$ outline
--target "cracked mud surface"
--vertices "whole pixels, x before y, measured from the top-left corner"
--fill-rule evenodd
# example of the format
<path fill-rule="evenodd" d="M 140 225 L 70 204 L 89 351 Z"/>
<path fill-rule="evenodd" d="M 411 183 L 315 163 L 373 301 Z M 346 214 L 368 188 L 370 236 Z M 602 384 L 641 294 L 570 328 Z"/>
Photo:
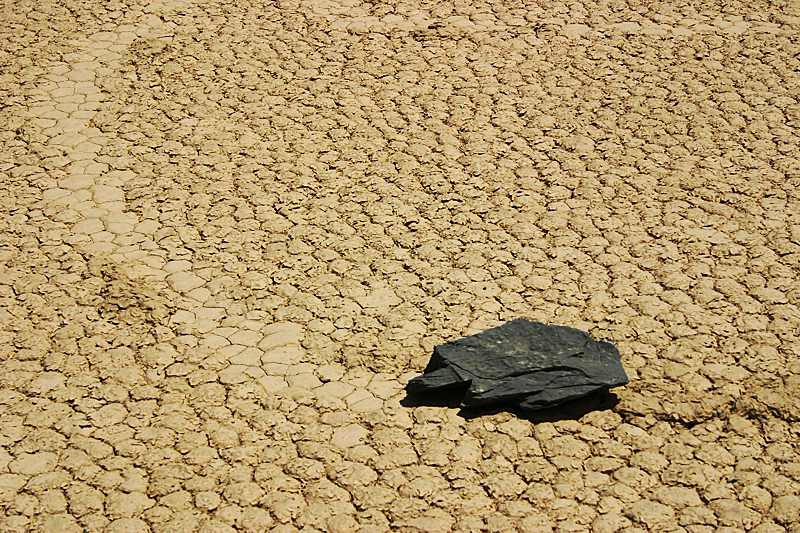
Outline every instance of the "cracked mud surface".
<path fill-rule="evenodd" d="M 800 4 L 790 3 L 484 2 L 367 4 L 354 1 L 67 2 L 3 2 L 0 23 L 0 229 L 0 531 L 70 533 L 388 532 L 800 532 Z M 615 391 L 619 401 L 594 412 L 527 420 L 503 411 L 465 419 L 446 406 L 402 406 L 404 384 L 423 369 L 434 345 L 518 318 L 582 328 L 601 340 L 615 340 L 631 383 Z"/>

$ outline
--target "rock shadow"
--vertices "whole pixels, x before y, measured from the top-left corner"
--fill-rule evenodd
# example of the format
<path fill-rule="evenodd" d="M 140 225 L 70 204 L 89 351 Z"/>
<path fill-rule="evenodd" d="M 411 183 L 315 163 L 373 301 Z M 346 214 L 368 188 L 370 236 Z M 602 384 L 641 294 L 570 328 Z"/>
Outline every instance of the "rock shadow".
<path fill-rule="evenodd" d="M 619 399 L 616 394 L 608 390 L 601 390 L 556 406 L 532 411 L 523 410 L 513 404 L 503 405 L 494 405 L 483 407 L 463 408 L 458 412 L 459 416 L 468 420 L 505 412 L 511 413 L 521 419 L 528 420 L 534 423 L 551 422 L 562 420 L 577 420 L 592 411 L 601 411 L 614 409 L 619 403 Z M 418 394 L 407 393 L 406 397 L 400 402 L 402 406 L 411 408 L 424 406 L 435 407 L 458 408 L 462 397 L 469 384 L 434 393 Z"/>

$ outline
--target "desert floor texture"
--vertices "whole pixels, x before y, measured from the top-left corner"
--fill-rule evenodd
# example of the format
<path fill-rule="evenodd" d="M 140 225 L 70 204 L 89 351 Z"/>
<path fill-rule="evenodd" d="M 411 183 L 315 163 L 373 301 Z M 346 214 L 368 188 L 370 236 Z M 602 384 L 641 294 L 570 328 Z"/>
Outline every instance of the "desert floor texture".
<path fill-rule="evenodd" d="M 3 0 L 0 18 L 0 257 L 0 532 L 194 533 L 575 532 L 799 533 L 800 522 L 800 3 L 752 1 L 683 2 L 504 0 L 369 3 L 353 0 L 105 1 Z M 441 398 L 407 403 L 402 386 L 423 370 L 433 346 L 519 317 L 576 327 L 617 343 L 631 384 L 606 397 L 534 416 L 494 409 L 465 417 Z"/>

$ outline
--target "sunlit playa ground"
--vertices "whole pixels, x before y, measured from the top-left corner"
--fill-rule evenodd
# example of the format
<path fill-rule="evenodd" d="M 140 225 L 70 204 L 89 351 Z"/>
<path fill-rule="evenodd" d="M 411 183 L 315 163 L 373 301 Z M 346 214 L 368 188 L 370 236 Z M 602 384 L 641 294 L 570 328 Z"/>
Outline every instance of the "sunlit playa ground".
<path fill-rule="evenodd" d="M 483 1 L 378 4 L 344 1 L 194 1 L 2 0 L 0 21 L 0 532 L 195 533 L 569 532 L 800 533 L 800 4 L 796 2 Z M 597 340 L 616 341 L 630 384 L 582 404 L 534 416 L 497 408 L 466 417 L 449 401 L 407 402 L 403 386 L 424 370 L 434 346 L 519 318 L 586 330 Z"/>

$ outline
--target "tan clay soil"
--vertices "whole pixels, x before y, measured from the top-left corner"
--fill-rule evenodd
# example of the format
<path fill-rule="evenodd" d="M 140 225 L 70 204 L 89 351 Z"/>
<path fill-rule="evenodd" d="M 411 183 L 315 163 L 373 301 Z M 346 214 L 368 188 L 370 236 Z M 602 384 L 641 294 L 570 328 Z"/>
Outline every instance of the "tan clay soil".
<path fill-rule="evenodd" d="M 3 0 L 0 18 L 0 257 L 0 532 L 78 533 L 387 532 L 800 532 L 800 4 L 762 1 L 682 2 L 506 0 L 373 4 L 358 0 L 194 1 Z M 616 340 L 631 384 L 615 391 L 619 401 L 531 417 L 495 411 L 467 419 L 448 406 L 402 406 L 404 383 L 422 371 L 433 346 L 518 317 L 587 329 L 596 339 Z"/>

